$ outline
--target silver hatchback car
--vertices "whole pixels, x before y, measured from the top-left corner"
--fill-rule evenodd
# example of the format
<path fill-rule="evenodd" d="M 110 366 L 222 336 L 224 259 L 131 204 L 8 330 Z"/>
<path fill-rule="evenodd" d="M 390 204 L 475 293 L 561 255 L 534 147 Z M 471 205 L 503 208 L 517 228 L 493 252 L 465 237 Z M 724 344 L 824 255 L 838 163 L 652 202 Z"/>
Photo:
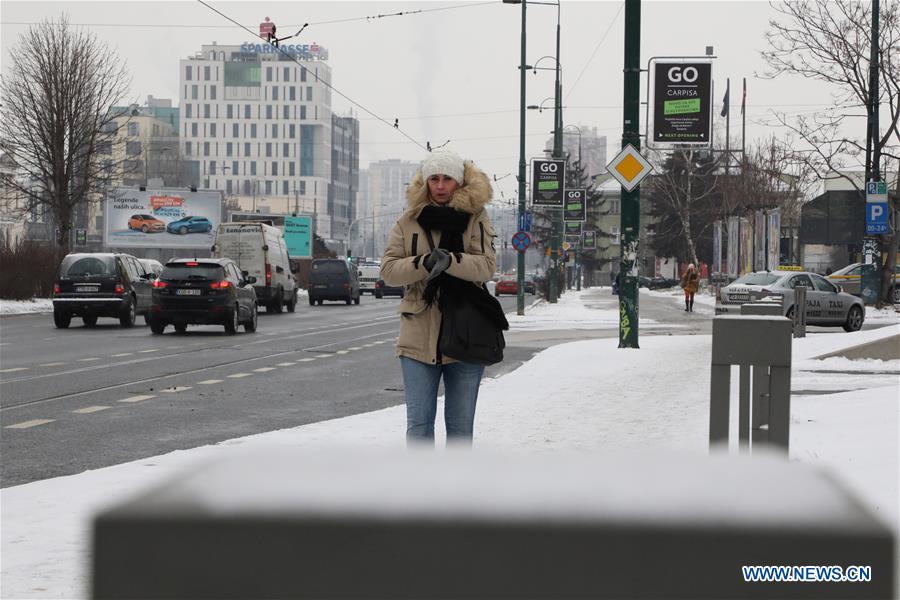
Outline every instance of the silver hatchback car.
<path fill-rule="evenodd" d="M 865 317 L 865 308 L 862 299 L 845 292 L 839 287 L 818 274 L 802 271 L 761 271 L 746 274 L 720 290 L 720 300 L 716 307 L 716 314 L 739 312 L 739 305 L 768 297 L 779 296 L 783 298 L 782 306 L 784 315 L 793 319 L 794 309 L 794 287 L 803 286 L 807 287 L 806 299 L 806 322 L 811 325 L 828 326 L 841 326 L 847 331 L 856 331 L 861 328 Z"/>

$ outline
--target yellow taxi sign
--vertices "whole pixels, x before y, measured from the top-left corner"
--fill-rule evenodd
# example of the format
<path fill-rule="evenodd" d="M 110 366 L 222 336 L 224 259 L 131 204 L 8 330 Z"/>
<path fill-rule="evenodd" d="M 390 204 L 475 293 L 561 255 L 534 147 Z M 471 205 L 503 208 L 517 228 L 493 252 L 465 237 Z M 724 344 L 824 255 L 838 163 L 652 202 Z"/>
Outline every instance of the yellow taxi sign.
<path fill-rule="evenodd" d="M 776 270 L 783 271 L 802 271 L 804 270 L 802 266 L 794 265 L 779 265 Z"/>
<path fill-rule="evenodd" d="M 607 166 L 608 172 L 629 192 L 639 185 L 642 180 L 654 169 L 646 158 L 631 144 L 627 144 Z"/>

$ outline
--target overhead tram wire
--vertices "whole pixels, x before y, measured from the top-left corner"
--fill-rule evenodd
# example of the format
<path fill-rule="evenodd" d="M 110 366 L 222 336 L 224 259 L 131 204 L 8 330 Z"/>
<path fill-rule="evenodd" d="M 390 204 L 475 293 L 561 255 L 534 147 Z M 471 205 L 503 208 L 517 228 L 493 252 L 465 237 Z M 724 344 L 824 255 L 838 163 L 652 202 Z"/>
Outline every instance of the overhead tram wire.
<path fill-rule="evenodd" d="M 573 84 L 569 86 L 568 91 L 562 100 L 563 104 L 565 101 L 571 94 L 588 68 L 600 47 L 605 41 L 613 26 L 622 12 L 626 3 L 622 2 L 617 13 L 610 22 L 606 31 L 594 49 L 590 57 Z"/>
<path fill-rule="evenodd" d="M 426 150 L 426 146 L 415 139 L 397 126 L 396 121 L 392 123 L 355 101 L 321 78 L 316 79 L 329 89 L 363 111 L 397 131 L 410 141 L 424 150 Z M 206 3 L 204 0 L 196 0 L 198 2 L 252 35 L 257 36 L 252 30 L 242 25 L 224 13 Z M 273 47 L 282 55 L 302 68 L 308 68 L 284 50 L 270 42 L 265 42 L 269 45 Z"/>

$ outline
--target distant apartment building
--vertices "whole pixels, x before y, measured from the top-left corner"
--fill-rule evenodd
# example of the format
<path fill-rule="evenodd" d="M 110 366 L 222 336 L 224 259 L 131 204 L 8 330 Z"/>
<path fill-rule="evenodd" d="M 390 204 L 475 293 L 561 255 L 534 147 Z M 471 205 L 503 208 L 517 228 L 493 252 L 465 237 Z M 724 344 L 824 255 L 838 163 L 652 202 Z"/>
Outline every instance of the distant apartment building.
<path fill-rule="evenodd" d="M 580 155 L 581 163 L 586 167 L 585 175 L 589 177 L 598 175 L 606 172 L 607 156 L 607 136 L 597 134 L 597 127 L 589 127 L 585 125 L 566 126 L 563 130 L 563 153 L 573 161 L 578 160 Z M 552 137 L 545 143 L 545 149 L 550 152 L 554 146 Z"/>
<path fill-rule="evenodd" d="M 354 117 L 334 117 L 331 107 L 331 69 L 327 63 L 328 51 L 319 45 L 282 45 L 279 51 L 257 40 L 239 45 L 203 45 L 198 54 L 180 61 L 180 150 L 183 157 L 199 162 L 200 187 L 222 190 L 230 203 L 237 203 L 241 210 L 288 214 L 293 212 L 316 215 L 316 233 L 332 245 L 343 245 L 355 208 L 354 182 L 358 181 L 358 124 Z"/>
<path fill-rule="evenodd" d="M 393 159 L 369 163 L 368 172 L 367 198 L 368 210 L 365 221 L 365 231 L 361 233 L 367 240 L 371 240 L 371 256 L 378 258 L 382 256 L 391 229 L 399 216 L 406 208 L 406 190 L 422 163 Z"/>

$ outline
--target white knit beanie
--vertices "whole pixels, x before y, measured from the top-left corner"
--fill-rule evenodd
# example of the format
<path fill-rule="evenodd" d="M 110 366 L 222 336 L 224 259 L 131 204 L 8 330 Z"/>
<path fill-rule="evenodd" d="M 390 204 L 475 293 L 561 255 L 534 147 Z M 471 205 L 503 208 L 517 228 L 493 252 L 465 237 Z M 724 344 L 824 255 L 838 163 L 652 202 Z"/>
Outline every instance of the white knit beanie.
<path fill-rule="evenodd" d="M 432 152 L 422 165 L 422 170 L 423 178 L 427 181 L 430 176 L 440 174 L 446 175 L 454 179 L 458 184 L 462 185 L 464 180 L 464 160 L 451 150 L 440 150 Z"/>

